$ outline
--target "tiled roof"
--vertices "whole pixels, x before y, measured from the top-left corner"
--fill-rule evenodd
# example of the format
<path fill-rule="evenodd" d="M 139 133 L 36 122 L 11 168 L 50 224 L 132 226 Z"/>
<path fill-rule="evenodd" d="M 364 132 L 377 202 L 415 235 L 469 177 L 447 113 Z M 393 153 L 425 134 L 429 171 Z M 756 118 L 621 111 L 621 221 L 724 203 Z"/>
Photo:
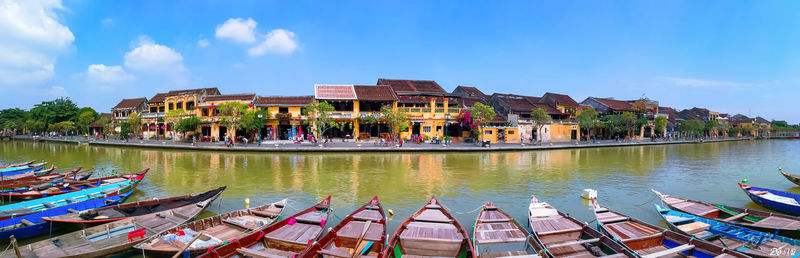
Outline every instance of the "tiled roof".
<path fill-rule="evenodd" d="M 534 105 L 527 99 L 521 96 L 515 96 L 504 96 L 499 98 L 507 104 L 512 112 L 516 112 L 529 113 L 533 109 Z"/>
<path fill-rule="evenodd" d="M 469 97 L 473 97 L 478 98 L 485 100 L 488 100 L 489 96 L 488 96 L 478 89 L 479 88 L 468 86 L 459 86 L 455 89 L 461 89 L 468 94 Z"/>
<path fill-rule="evenodd" d="M 526 96 L 521 96 L 531 103 L 538 103 L 542 100 L 541 99 L 540 97 Z"/>
<path fill-rule="evenodd" d="M 356 94 L 353 85 L 330 85 L 316 84 L 315 87 L 315 98 L 320 100 L 331 99 L 356 100 Z"/>
<path fill-rule="evenodd" d="M 219 88 L 213 87 L 211 88 L 204 88 L 192 89 L 176 90 L 170 91 L 166 94 L 169 96 L 181 95 L 192 94 L 202 94 L 204 93 L 210 95 L 219 95 L 220 93 L 218 89 Z"/>
<path fill-rule="evenodd" d="M 596 100 L 601 103 L 602 103 L 607 106 L 610 110 L 615 111 L 631 111 L 632 109 L 632 105 L 625 101 L 616 100 L 608 98 L 593 98 Z"/>
<path fill-rule="evenodd" d="M 382 101 L 388 101 L 397 100 L 397 97 L 392 89 L 388 86 L 379 85 L 377 86 L 371 86 L 357 85 L 353 87 L 356 94 L 356 98 L 359 100 Z"/>
<path fill-rule="evenodd" d="M 750 120 L 750 118 L 742 114 L 735 114 L 737 115 L 733 115 L 730 119 L 732 121 L 739 121 Z"/>
<path fill-rule="evenodd" d="M 314 96 L 259 96 L 256 102 L 256 106 L 304 106 L 310 104 L 314 100 Z"/>
<path fill-rule="evenodd" d="M 115 106 L 111 109 L 122 109 L 135 108 L 139 107 L 140 104 L 147 101 L 147 99 L 143 97 L 143 98 L 128 99 L 124 99 L 121 101 Z"/>
<path fill-rule="evenodd" d="M 167 93 L 159 93 L 155 95 L 147 102 L 152 103 L 162 103 L 164 102 L 167 95 Z"/>
<path fill-rule="evenodd" d="M 550 106 L 549 105 L 536 103 L 535 106 L 543 109 L 549 114 L 553 115 L 554 114 L 563 114 L 560 111 Z"/>
<path fill-rule="evenodd" d="M 709 110 L 704 108 L 699 108 L 695 107 L 691 109 L 685 109 L 679 112 L 679 113 L 681 117 L 682 118 L 686 120 L 699 120 L 703 121 L 708 119 L 709 114 Z"/>
<path fill-rule="evenodd" d="M 590 109 L 593 107 L 586 105 L 579 105 L 579 109 L 581 110 L 585 110 Z"/>
<path fill-rule="evenodd" d="M 758 123 L 770 123 L 769 121 L 759 116 L 755 118 L 755 121 Z"/>
<path fill-rule="evenodd" d="M 661 106 L 663 107 L 659 107 L 659 112 L 667 115 L 667 120 L 673 123 L 674 123 L 681 117 L 679 113 L 674 109 L 670 107 L 665 107 Z"/>
<path fill-rule="evenodd" d="M 254 101 L 256 97 L 256 93 L 247 93 L 245 94 L 236 94 L 216 95 L 212 95 L 206 96 L 205 101 Z"/>
<path fill-rule="evenodd" d="M 464 97 L 466 98 L 461 98 L 462 102 L 462 105 L 465 107 L 470 108 L 476 104 L 477 103 L 487 104 L 487 102 L 482 99 L 473 97 Z"/>
<path fill-rule="evenodd" d="M 548 96 L 554 100 L 556 105 L 569 106 L 578 106 L 579 104 L 573 99 L 569 96 L 568 95 L 552 93 L 548 92 L 543 97 L 543 98 L 547 96 Z"/>
<path fill-rule="evenodd" d="M 434 81 L 430 80 L 407 80 L 385 79 L 380 78 L 376 85 L 387 85 L 391 87 L 395 92 L 409 92 L 432 93 L 448 93 Z"/>

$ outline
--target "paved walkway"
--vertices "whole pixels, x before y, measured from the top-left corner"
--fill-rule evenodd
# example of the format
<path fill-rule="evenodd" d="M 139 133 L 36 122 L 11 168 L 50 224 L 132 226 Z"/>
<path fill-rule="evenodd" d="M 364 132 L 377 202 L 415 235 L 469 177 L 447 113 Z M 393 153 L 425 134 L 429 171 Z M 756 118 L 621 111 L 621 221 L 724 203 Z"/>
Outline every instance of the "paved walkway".
<path fill-rule="evenodd" d="M 288 141 L 264 141 L 260 146 L 256 143 L 243 144 L 238 143 L 233 147 L 227 147 L 222 143 L 197 143 L 197 147 L 188 142 L 175 142 L 167 140 L 131 140 L 127 142 L 118 140 L 98 140 L 77 136 L 70 136 L 66 137 L 41 137 L 36 140 L 47 141 L 77 143 L 102 146 L 122 146 L 148 148 L 179 149 L 226 151 L 289 152 L 430 152 L 453 151 L 467 152 L 472 151 L 514 151 L 525 150 L 558 149 L 629 146 L 677 144 L 749 140 L 753 138 L 721 138 L 702 141 L 698 140 L 660 140 L 653 142 L 649 140 L 636 140 L 624 142 L 619 142 L 612 140 L 605 140 L 594 143 L 586 142 L 546 143 L 534 145 L 527 144 L 497 143 L 493 144 L 489 147 L 481 147 L 471 143 L 452 143 L 448 145 L 427 143 L 419 144 L 403 144 L 402 148 L 395 145 L 380 146 L 371 141 L 358 143 L 337 141 L 331 142 L 323 147 L 313 145 L 309 142 L 295 143 Z M 22 140 L 31 140 L 31 136 L 14 136 L 13 139 Z"/>

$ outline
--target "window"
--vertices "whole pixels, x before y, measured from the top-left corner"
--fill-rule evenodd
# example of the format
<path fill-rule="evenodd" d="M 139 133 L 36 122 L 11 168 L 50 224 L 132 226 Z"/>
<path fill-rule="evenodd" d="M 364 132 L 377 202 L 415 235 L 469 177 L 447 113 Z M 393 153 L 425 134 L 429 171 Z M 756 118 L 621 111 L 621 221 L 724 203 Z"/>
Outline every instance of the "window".
<path fill-rule="evenodd" d="M 159 109 L 156 107 L 150 107 L 149 112 L 154 113 L 154 112 L 158 112 L 157 110 Z"/>
<path fill-rule="evenodd" d="M 490 135 L 494 133 L 493 132 L 492 130 L 486 130 L 485 133 L 486 135 Z"/>
<path fill-rule="evenodd" d="M 176 109 L 183 109 L 183 102 L 177 102 L 176 105 Z"/>
<path fill-rule="evenodd" d="M 202 114 L 200 115 L 204 116 L 208 116 L 208 109 L 204 108 L 202 110 Z"/>
<path fill-rule="evenodd" d="M 515 133 L 515 131 L 508 131 L 507 134 L 510 135 L 514 135 Z"/>
<path fill-rule="evenodd" d="M 289 113 L 289 108 L 287 107 L 279 107 L 279 113 L 280 113 L 284 114 Z"/>
<path fill-rule="evenodd" d="M 442 130 L 442 126 L 436 126 L 436 130 L 437 132 L 441 132 Z"/>
<path fill-rule="evenodd" d="M 158 112 L 164 112 L 165 111 L 165 107 L 164 106 L 160 106 L 159 108 L 158 106 Z"/>
<path fill-rule="evenodd" d="M 423 132 L 427 132 L 427 133 L 431 132 L 431 127 L 429 126 L 424 126 L 423 128 Z"/>
<path fill-rule="evenodd" d="M 187 102 L 186 103 L 186 109 L 191 110 L 194 108 L 194 103 L 193 101 L 189 101 Z"/>
<path fill-rule="evenodd" d="M 174 108 L 174 107 L 173 103 L 169 103 L 168 106 L 168 110 L 173 110 Z"/>

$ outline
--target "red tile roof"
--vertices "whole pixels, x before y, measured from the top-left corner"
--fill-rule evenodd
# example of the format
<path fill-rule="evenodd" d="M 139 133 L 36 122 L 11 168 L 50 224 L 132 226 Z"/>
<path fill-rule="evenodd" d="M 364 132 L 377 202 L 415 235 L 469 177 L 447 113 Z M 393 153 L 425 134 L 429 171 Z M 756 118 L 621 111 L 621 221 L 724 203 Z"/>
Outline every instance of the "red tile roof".
<path fill-rule="evenodd" d="M 353 85 L 328 85 L 317 84 L 315 87 L 315 98 L 322 100 L 329 99 L 333 99 L 356 100 L 356 94 Z"/>
<path fill-rule="evenodd" d="M 541 104 L 537 103 L 533 105 L 535 106 L 544 109 L 547 113 L 551 115 L 556 114 L 563 114 L 560 111 L 546 104 Z"/>
<path fill-rule="evenodd" d="M 484 100 L 488 100 L 490 96 L 488 96 L 478 89 L 479 88 L 468 86 L 458 86 L 457 89 L 459 88 L 461 89 L 468 94 L 469 97 L 474 97 L 479 98 Z"/>
<path fill-rule="evenodd" d="M 245 94 L 237 94 L 215 95 L 210 95 L 205 97 L 205 101 L 254 101 L 256 97 L 256 93 L 247 93 Z"/>
<path fill-rule="evenodd" d="M 204 88 L 192 89 L 176 90 L 170 91 L 166 94 L 169 96 L 181 95 L 192 94 L 204 94 L 202 93 L 209 95 L 220 95 L 220 91 L 215 87 L 211 87 L 213 88 Z"/>
<path fill-rule="evenodd" d="M 379 101 L 390 101 L 397 100 L 397 97 L 391 87 L 382 85 L 372 86 L 357 85 L 353 86 L 358 100 Z"/>
<path fill-rule="evenodd" d="M 434 81 L 430 80 L 408 80 L 386 79 L 380 78 L 376 85 L 387 85 L 391 87 L 395 92 L 408 92 L 431 93 L 448 93 Z"/>
<path fill-rule="evenodd" d="M 608 106 L 611 111 L 631 111 L 633 106 L 629 103 L 625 101 L 616 100 L 608 98 L 595 98 L 595 100 L 602 103 L 607 106 Z"/>
<path fill-rule="evenodd" d="M 127 109 L 140 107 L 138 106 L 147 101 L 147 99 L 143 97 L 143 98 L 128 99 L 124 99 L 121 101 L 115 106 L 111 109 Z"/>
<path fill-rule="evenodd" d="M 162 103 L 164 102 L 167 95 L 167 93 L 159 93 L 155 95 L 147 102 L 152 103 Z"/>
<path fill-rule="evenodd" d="M 470 97 L 465 97 L 467 98 L 462 98 L 462 105 L 467 108 L 471 108 L 473 106 L 477 103 L 487 104 L 487 102 L 482 99 L 478 98 Z"/>
<path fill-rule="evenodd" d="M 679 118 L 681 117 L 679 113 L 674 109 L 670 107 L 666 107 L 662 106 L 663 107 L 659 107 L 659 113 L 662 113 L 667 115 L 667 120 L 673 123 L 676 123 Z"/>
<path fill-rule="evenodd" d="M 569 96 L 568 95 L 552 93 L 548 92 L 542 97 L 548 96 L 554 100 L 556 105 L 569 106 L 578 106 L 579 104 L 573 99 Z"/>
<path fill-rule="evenodd" d="M 304 106 L 314 101 L 314 96 L 259 96 L 256 102 L 256 106 Z"/>

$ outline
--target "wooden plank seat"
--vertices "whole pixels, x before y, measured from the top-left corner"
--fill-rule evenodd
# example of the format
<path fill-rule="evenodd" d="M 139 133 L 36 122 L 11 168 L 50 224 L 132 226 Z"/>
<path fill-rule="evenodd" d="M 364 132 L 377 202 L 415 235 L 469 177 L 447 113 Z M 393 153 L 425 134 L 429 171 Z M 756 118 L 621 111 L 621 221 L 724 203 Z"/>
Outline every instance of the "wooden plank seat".
<path fill-rule="evenodd" d="M 444 256 L 455 257 L 460 250 L 465 237 L 460 234 L 459 230 L 452 224 L 446 223 L 441 223 L 421 222 L 415 221 L 409 223 L 399 236 L 401 243 L 406 254 L 414 255 L 437 256 Z"/>
<path fill-rule="evenodd" d="M 507 243 L 520 242 L 524 242 L 528 236 L 519 229 L 514 226 L 509 222 L 502 222 L 500 223 L 489 223 L 479 224 L 474 236 L 473 235 L 475 241 L 481 244 Z"/>
<path fill-rule="evenodd" d="M 260 228 L 260 227 L 254 224 L 244 220 L 231 218 L 227 218 L 220 220 L 228 225 L 232 225 L 243 229 L 250 230 L 256 230 Z"/>
<path fill-rule="evenodd" d="M 612 235 L 618 239 L 624 240 L 638 238 L 647 237 L 660 232 L 656 230 L 629 221 L 625 222 L 613 224 L 608 224 L 606 225 Z"/>
<path fill-rule="evenodd" d="M 563 247 L 573 245 L 582 245 L 588 243 L 594 243 L 599 242 L 600 238 L 592 238 L 594 239 L 589 239 L 579 240 L 568 242 L 551 245 L 548 245 L 547 248 L 550 249 L 561 247 Z"/>
<path fill-rule="evenodd" d="M 329 256 L 337 257 L 350 258 L 352 255 L 352 249 L 343 247 L 338 247 L 331 245 L 317 252 L 319 254 Z"/>
<path fill-rule="evenodd" d="M 360 237 L 364 227 L 365 222 L 359 221 L 350 221 L 337 232 L 337 237 L 351 238 L 356 240 Z M 384 229 L 384 225 L 375 223 L 371 223 L 366 233 L 364 234 L 363 239 L 365 241 L 380 241 L 383 234 Z"/>
<path fill-rule="evenodd" d="M 510 220 L 510 218 L 502 213 L 496 210 L 487 210 L 483 212 L 482 211 L 481 215 L 479 219 L 480 221 L 485 223 L 496 222 L 505 222 Z"/>
<path fill-rule="evenodd" d="M 601 213 L 597 213 L 597 220 L 602 223 L 611 223 L 615 222 L 624 221 L 628 219 L 628 217 L 614 212 L 605 212 Z"/>
<path fill-rule="evenodd" d="M 674 224 L 679 224 L 685 222 L 691 221 L 694 219 L 685 217 L 670 215 L 665 215 L 665 219 L 669 222 L 670 222 Z"/>
<path fill-rule="evenodd" d="M 660 257 L 677 254 L 684 251 L 690 250 L 694 248 L 694 245 L 686 244 L 683 245 L 654 253 L 648 254 L 641 257 L 644 258 L 655 258 Z"/>
<path fill-rule="evenodd" d="M 381 216 L 380 212 L 376 210 L 373 210 L 365 209 L 353 215 L 353 218 L 356 219 L 363 220 L 378 221 L 384 218 Z"/>
<path fill-rule="evenodd" d="M 264 236 L 275 240 L 281 241 L 300 244 L 307 244 L 309 240 L 313 239 L 324 229 L 319 225 L 310 224 L 302 223 L 296 223 L 292 225 L 284 225 L 280 228 Z"/>
<path fill-rule="evenodd" d="M 668 196 L 664 198 L 663 197 L 664 202 L 670 205 L 675 205 L 679 203 L 686 202 L 686 200 L 669 196 Z"/>
<path fill-rule="evenodd" d="M 750 214 L 744 212 L 724 219 L 722 219 L 722 221 L 727 222 L 735 221 L 736 220 L 744 217 Z"/>
<path fill-rule="evenodd" d="M 555 217 L 548 217 L 548 219 L 541 219 L 532 221 L 532 229 L 539 235 L 543 235 L 556 234 L 568 232 L 581 231 L 583 227 L 583 225 L 578 224 L 573 221 L 563 217 L 559 216 Z"/>
<path fill-rule="evenodd" d="M 541 257 L 541 256 L 533 254 L 529 254 L 525 251 L 501 251 L 499 252 L 483 253 L 482 252 L 481 257 L 493 257 L 491 258 L 500 257 L 506 257 L 525 258 L 534 258 Z"/>
<path fill-rule="evenodd" d="M 451 223 L 453 220 L 444 215 L 440 210 L 436 209 L 427 209 L 415 217 L 414 216 L 414 220 L 421 221 L 434 222 Z"/>
<path fill-rule="evenodd" d="M 792 229 L 792 230 L 800 228 L 800 223 L 795 220 L 774 216 L 770 216 L 752 224 L 757 226 L 774 227 L 779 227 L 783 229 Z"/>
<path fill-rule="evenodd" d="M 264 217 L 274 217 L 280 215 L 282 208 L 274 207 L 269 207 L 269 208 L 262 210 L 250 210 L 253 214 Z"/>
<path fill-rule="evenodd" d="M 236 250 L 237 252 L 246 256 L 253 257 L 277 258 L 293 257 L 296 253 L 274 249 L 266 249 L 258 250 L 250 248 L 237 248 Z"/>
<path fill-rule="evenodd" d="M 317 212 L 311 212 L 295 217 L 297 221 L 315 224 L 321 224 L 322 219 L 323 220 L 327 220 L 327 213 Z"/>

